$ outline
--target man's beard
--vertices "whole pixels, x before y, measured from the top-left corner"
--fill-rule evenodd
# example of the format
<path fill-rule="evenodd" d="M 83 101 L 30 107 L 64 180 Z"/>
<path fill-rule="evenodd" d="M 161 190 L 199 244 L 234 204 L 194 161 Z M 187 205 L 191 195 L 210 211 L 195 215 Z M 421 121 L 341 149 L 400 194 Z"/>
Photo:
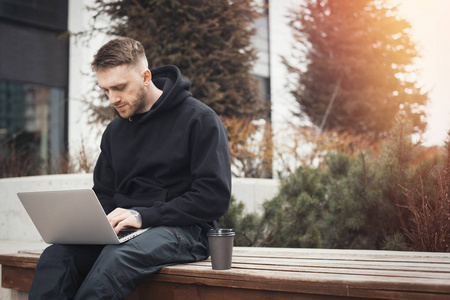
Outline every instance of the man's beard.
<path fill-rule="evenodd" d="M 130 118 L 139 113 L 144 113 L 147 111 L 144 111 L 146 107 L 145 96 L 145 91 L 144 87 L 141 87 L 136 97 L 136 101 L 132 101 L 134 102 L 128 104 L 130 108 L 130 112 L 129 115 L 122 115 L 117 109 L 116 111 L 119 115 L 120 117 L 125 118 Z"/>
<path fill-rule="evenodd" d="M 133 115 L 137 114 L 138 113 L 142 113 L 147 112 L 143 110 L 146 108 L 145 96 L 146 96 L 144 87 L 141 87 L 141 88 L 137 96 L 137 101 L 135 102 L 136 104 L 134 107 L 134 111 Z"/>

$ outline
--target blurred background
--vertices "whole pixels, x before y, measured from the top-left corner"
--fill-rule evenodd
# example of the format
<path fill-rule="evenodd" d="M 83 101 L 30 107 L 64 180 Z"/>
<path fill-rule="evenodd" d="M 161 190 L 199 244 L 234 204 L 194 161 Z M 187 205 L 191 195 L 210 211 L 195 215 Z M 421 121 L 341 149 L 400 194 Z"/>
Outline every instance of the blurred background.
<path fill-rule="evenodd" d="M 69 160 L 88 149 L 93 157 L 87 164 L 92 164 L 98 151 L 98 138 L 112 114 L 99 108 L 106 104 L 95 90 L 95 79 L 90 70 L 90 62 L 96 50 L 115 35 L 130 35 L 149 46 L 151 66 L 155 67 L 162 64 L 177 64 L 193 83 L 194 95 L 211 106 L 223 117 L 247 117 L 258 127 L 270 123 L 275 136 L 291 135 L 292 126 L 316 126 L 319 130 L 337 129 L 341 132 L 355 131 L 376 141 L 388 132 L 397 113 L 404 112 L 413 122 L 413 137 L 425 146 L 443 146 L 450 128 L 449 61 L 450 38 L 447 30 L 450 20 L 444 16 L 450 11 L 450 3 L 444 0 L 352 1 L 311 1 L 295 0 L 273 1 L 234 1 L 227 15 L 219 16 L 224 3 L 208 4 L 204 1 L 120 1 L 0 0 L 0 36 L 2 46 L 0 50 L 0 157 L 5 165 L 8 160 L 26 161 L 33 170 L 17 170 L 15 175 L 56 173 L 68 168 Z M 312 18 L 308 21 L 324 28 L 301 27 L 308 13 Z M 374 14 L 362 16 L 371 6 L 376 8 Z M 333 92 L 339 79 L 339 91 L 333 100 Z M 0 175 L 7 178 L 10 171 L 0 170 Z M 322 59 L 324 53 L 335 54 L 326 60 Z M 340 27 L 332 36 L 330 26 Z M 312 35 L 323 34 L 321 42 Z M 311 73 L 322 68 L 323 75 Z M 323 12 L 310 10 L 314 6 L 319 7 Z M 180 16 L 173 12 L 178 4 Z M 234 44 L 224 48 L 231 38 Z M 89 166 L 75 166 L 86 170 Z M 349 82 L 360 87 L 349 87 Z M 353 19 L 345 14 L 355 14 Z M 136 22 L 132 18 L 146 21 Z"/>
<path fill-rule="evenodd" d="M 191 81 L 194 96 L 212 107 L 222 119 L 228 131 L 234 177 L 282 179 L 278 196 L 263 204 L 259 214 L 244 214 L 242 204 L 234 201 L 229 214 L 223 221 L 241 231 L 236 240 L 243 245 L 259 245 L 409 249 L 448 251 L 449 182 L 450 80 L 448 73 L 450 66 L 450 18 L 450 0 L 214 0 L 0 0 L 0 177 L 92 172 L 99 150 L 100 137 L 106 125 L 115 116 L 104 95 L 97 87 L 90 63 L 96 50 L 115 36 L 127 36 L 139 40 L 145 46 L 151 69 L 166 64 L 176 64 Z M 423 234 L 430 240 L 425 248 Z"/>

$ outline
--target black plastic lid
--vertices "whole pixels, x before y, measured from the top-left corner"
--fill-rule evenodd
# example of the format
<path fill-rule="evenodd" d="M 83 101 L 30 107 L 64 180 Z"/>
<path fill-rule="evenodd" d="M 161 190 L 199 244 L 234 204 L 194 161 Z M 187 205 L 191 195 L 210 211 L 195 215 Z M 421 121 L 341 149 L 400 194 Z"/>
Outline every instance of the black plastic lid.
<path fill-rule="evenodd" d="M 208 231 L 207 236 L 234 236 L 235 234 L 236 233 L 232 230 L 234 229 L 215 228 Z"/>

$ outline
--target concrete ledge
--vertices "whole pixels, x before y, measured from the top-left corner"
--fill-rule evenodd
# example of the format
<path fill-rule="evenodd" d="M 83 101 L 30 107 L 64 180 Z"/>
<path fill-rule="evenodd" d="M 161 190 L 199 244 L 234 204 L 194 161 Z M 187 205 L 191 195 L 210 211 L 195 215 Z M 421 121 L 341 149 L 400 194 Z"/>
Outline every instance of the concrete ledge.
<path fill-rule="evenodd" d="M 0 189 L 1 193 L 0 200 L 0 240 L 8 240 L 32 242 L 42 242 L 41 238 L 28 215 L 17 197 L 17 192 L 70 189 L 85 188 L 92 188 L 93 184 L 92 174 L 66 174 L 62 175 L 56 175 L 36 176 L 0 179 Z M 279 180 L 261 179 L 233 178 L 232 185 L 232 192 L 236 200 L 243 202 L 247 213 L 260 211 L 261 205 L 265 200 L 270 199 L 278 192 Z"/>
<path fill-rule="evenodd" d="M 278 192 L 279 180 L 273 179 L 245 178 L 233 178 L 232 183 L 232 193 L 237 200 L 243 202 L 245 205 L 245 212 L 249 213 L 254 212 L 261 212 L 262 210 L 261 204 L 266 200 L 272 199 Z"/>
<path fill-rule="evenodd" d="M 0 240 L 8 240 L 34 242 L 41 242 L 42 240 L 39 234 L 25 210 L 17 197 L 17 192 L 39 191 L 50 190 L 85 188 L 92 188 L 92 174 L 69 174 L 67 175 L 29 176 L 31 177 L 8 178 L 0 179 L 1 202 L 0 213 Z"/>

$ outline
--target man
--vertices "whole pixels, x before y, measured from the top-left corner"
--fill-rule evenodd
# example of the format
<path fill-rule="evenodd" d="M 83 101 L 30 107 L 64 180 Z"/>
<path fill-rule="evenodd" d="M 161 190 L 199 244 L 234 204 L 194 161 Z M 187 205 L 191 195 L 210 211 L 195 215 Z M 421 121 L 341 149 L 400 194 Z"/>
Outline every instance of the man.
<path fill-rule="evenodd" d="M 92 68 L 97 76 L 98 86 L 105 91 L 110 103 L 119 115 L 107 127 L 101 140 L 101 152 L 94 171 L 94 189 L 116 233 L 125 226 L 150 229 L 138 236 L 120 245 L 52 245 L 43 252 L 37 266 L 35 277 L 30 292 L 30 299 L 123 299 L 134 291 L 140 282 L 166 265 L 204 260 L 209 256 L 206 233 L 228 209 L 231 192 L 231 175 L 227 133 L 218 116 L 208 107 L 192 97 L 189 91 L 190 83 L 175 66 L 165 66 L 149 71 L 143 47 L 139 42 L 128 38 L 117 38 L 102 46 L 94 57 Z"/>

